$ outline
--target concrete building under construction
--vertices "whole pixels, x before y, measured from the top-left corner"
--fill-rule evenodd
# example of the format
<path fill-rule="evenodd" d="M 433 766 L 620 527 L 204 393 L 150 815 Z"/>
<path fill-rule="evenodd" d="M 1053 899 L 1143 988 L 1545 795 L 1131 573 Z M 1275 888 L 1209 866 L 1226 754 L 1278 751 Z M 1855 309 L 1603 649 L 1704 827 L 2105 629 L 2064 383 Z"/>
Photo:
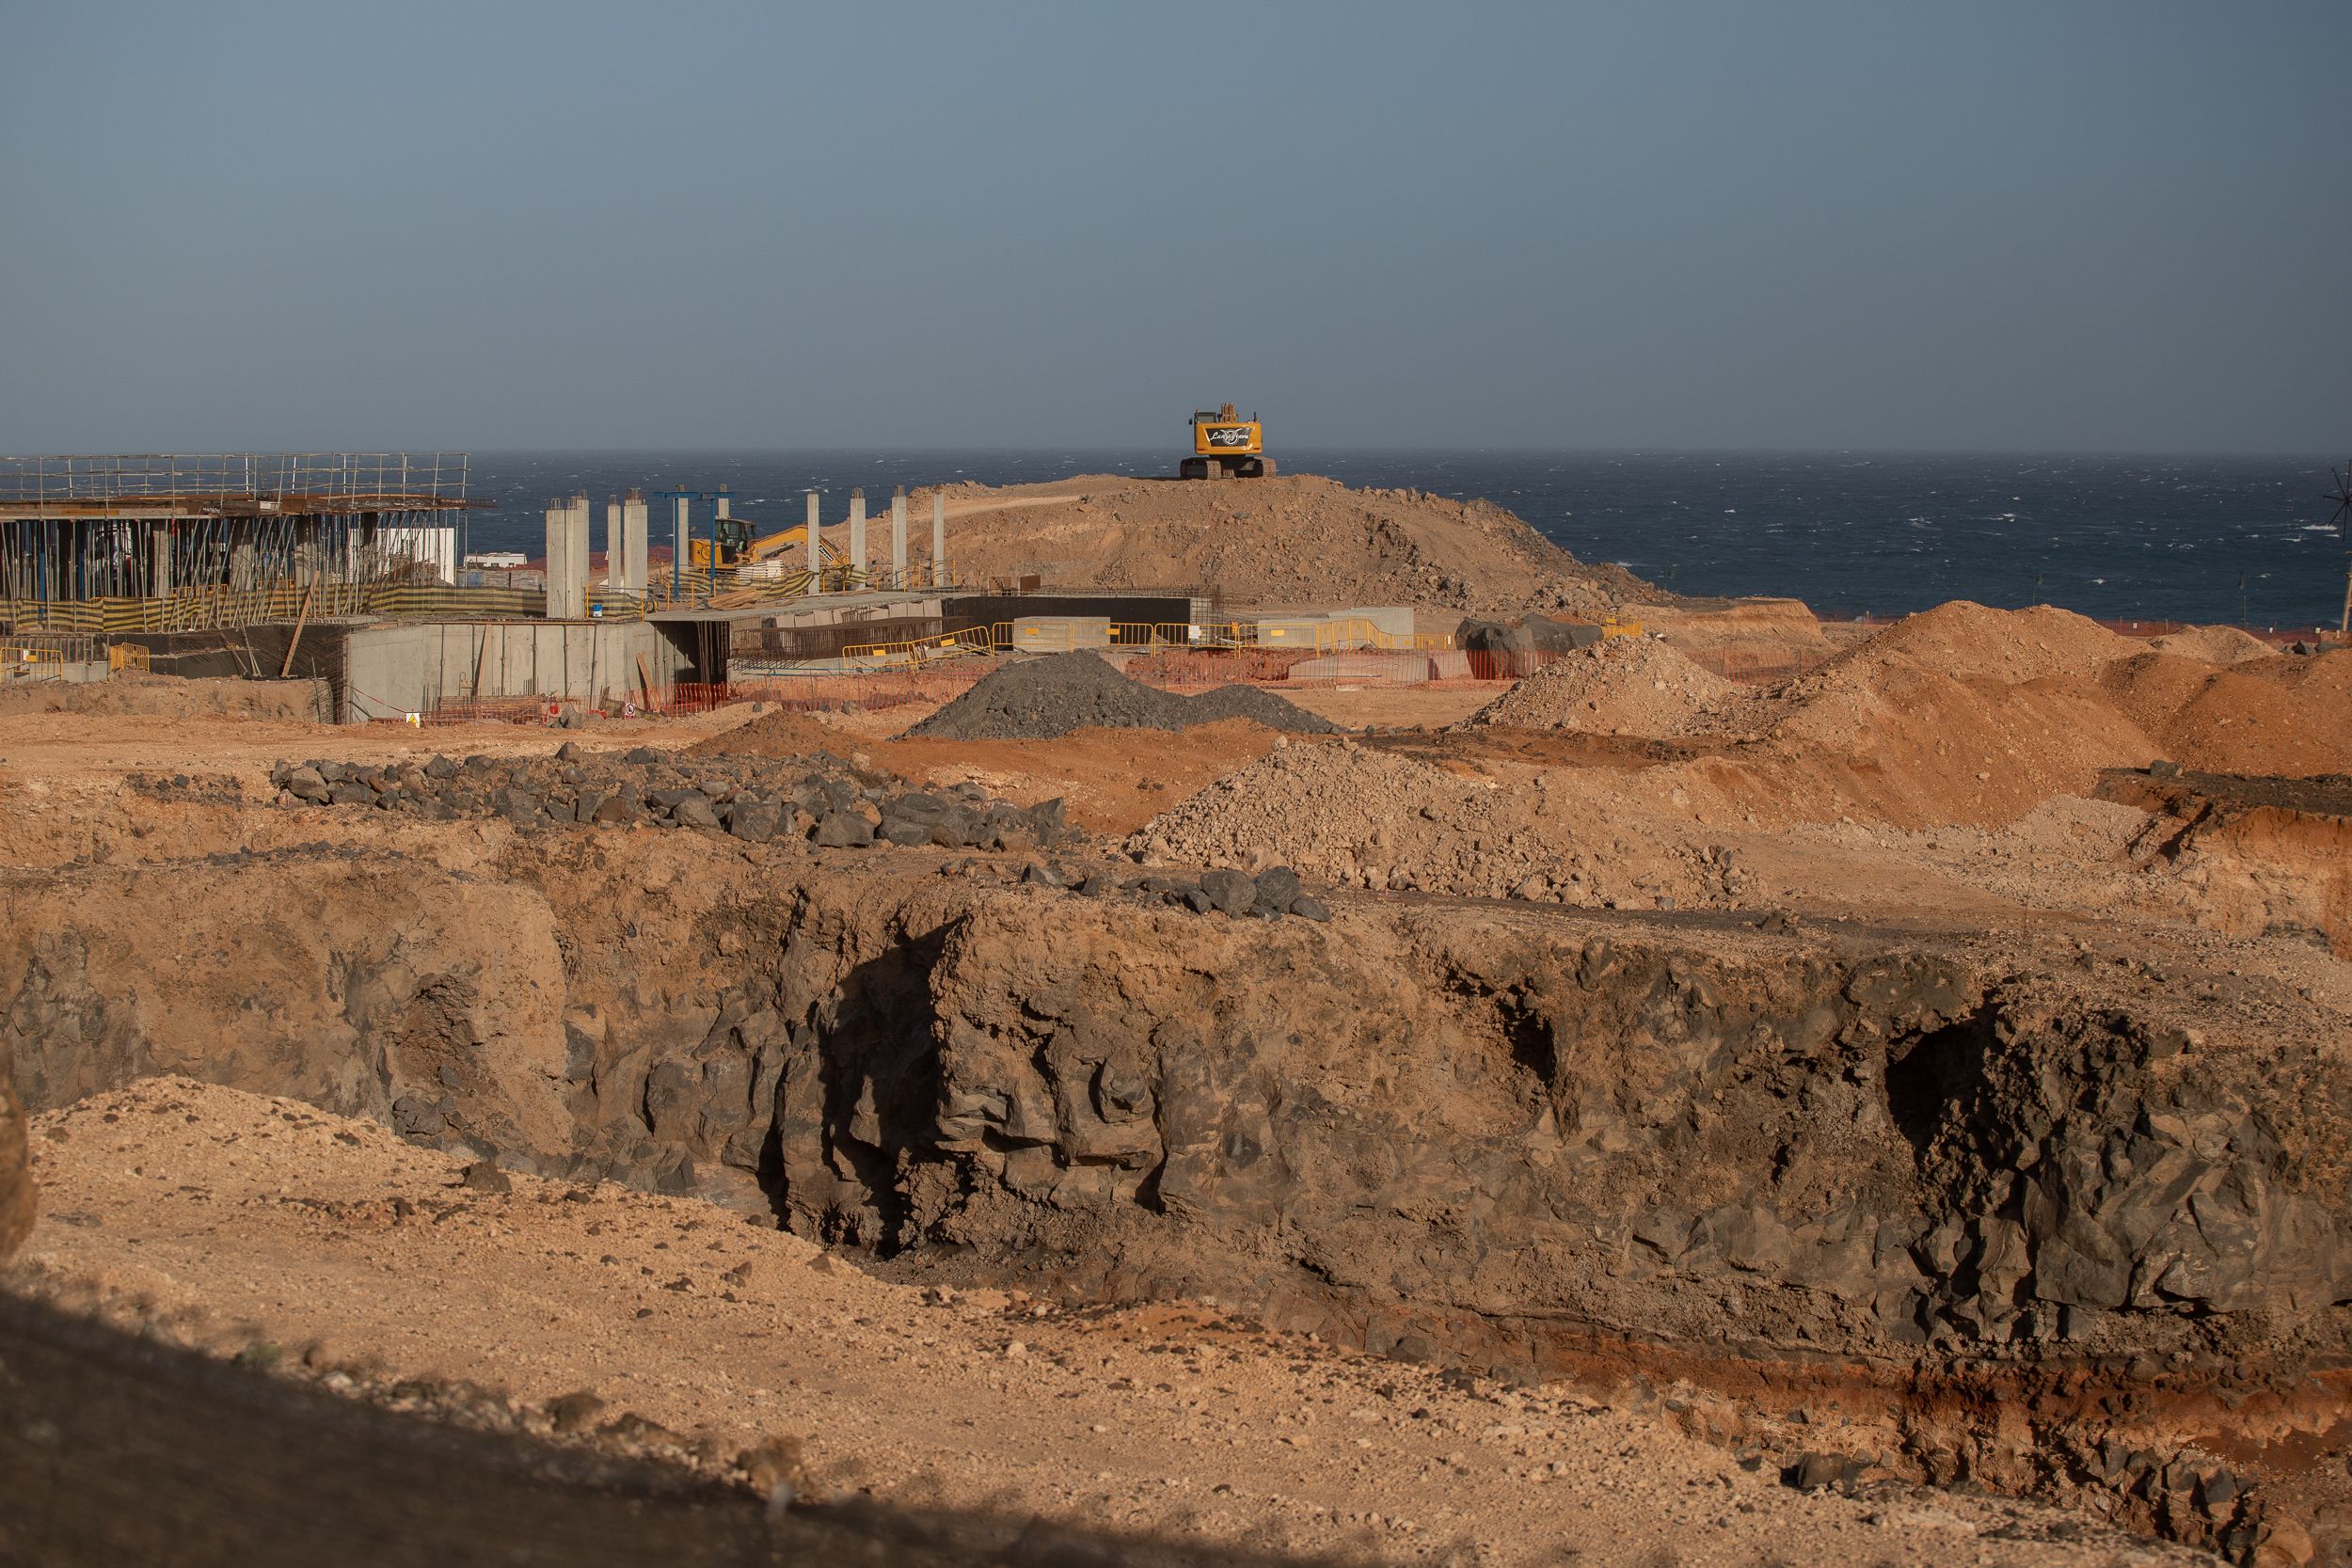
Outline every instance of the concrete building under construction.
<path fill-rule="evenodd" d="M 1210 620 L 1207 604 L 1184 591 L 1045 590 L 1032 578 L 966 591 L 949 569 L 945 497 L 932 491 L 929 555 L 920 559 L 903 486 L 870 530 L 864 489 L 851 489 L 844 520 L 827 526 L 813 490 L 799 527 L 761 527 L 733 514 L 727 490 L 628 491 L 608 500 L 602 569 L 591 551 L 592 499 L 580 492 L 548 501 L 545 565 L 528 586 L 465 570 L 457 523 L 471 507 L 466 453 L 348 453 L 0 457 L 0 679 L 103 680 L 119 672 L 308 679 L 320 684 L 319 712 L 345 721 L 414 720 L 435 713 L 668 706 L 679 687 L 725 688 L 736 675 L 765 681 L 823 678 L 994 649 L 1024 652 L 1112 643 L 1115 625 L 1157 638 Z M 655 568 L 658 528 L 668 558 Z"/>
<path fill-rule="evenodd" d="M 247 623 L 295 610 L 290 600 L 307 594 L 325 611 L 343 590 L 413 581 L 452 582 L 456 565 L 455 517 L 468 506 L 465 453 L 151 454 L 0 458 L 0 621 L 96 631 L 173 629 Z"/>

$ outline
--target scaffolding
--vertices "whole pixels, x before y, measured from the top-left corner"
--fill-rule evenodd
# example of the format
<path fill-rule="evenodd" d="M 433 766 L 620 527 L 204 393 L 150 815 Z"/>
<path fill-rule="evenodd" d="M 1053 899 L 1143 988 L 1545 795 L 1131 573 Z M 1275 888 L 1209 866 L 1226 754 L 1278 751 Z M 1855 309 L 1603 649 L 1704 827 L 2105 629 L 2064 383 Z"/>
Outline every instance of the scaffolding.
<path fill-rule="evenodd" d="M 285 592 L 453 580 L 457 554 L 452 520 L 469 507 L 467 453 L 126 454 L 0 457 L 0 616 L 23 624 L 72 618 L 74 608 L 109 600 L 169 600 L 173 621 L 227 626 L 245 615 L 266 614 Z"/>

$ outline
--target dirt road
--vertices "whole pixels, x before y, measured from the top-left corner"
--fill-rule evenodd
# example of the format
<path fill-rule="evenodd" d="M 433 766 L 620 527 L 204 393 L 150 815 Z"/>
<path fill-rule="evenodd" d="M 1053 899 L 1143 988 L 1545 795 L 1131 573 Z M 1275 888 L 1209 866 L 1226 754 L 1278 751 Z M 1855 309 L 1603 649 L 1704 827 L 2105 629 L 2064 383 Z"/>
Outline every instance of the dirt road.
<path fill-rule="evenodd" d="M 451 1158 L 407 1148 L 387 1129 L 182 1080 L 152 1080 L 38 1119 L 33 1139 L 45 1212 L 17 1268 L 45 1291 L 102 1299 L 214 1351 L 381 1388 L 408 1377 L 493 1385 L 530 1405 L 585 1391 L 603 1401 L 598 1424 L 633 1414 L 727 1452 L 780 1436 L 801 1440 L 806 1496 L 1041 1517 L 1072 1525 L 1370 1560 L 1510 1564 L 1939 1563 L 2045 1564 L 2193 1560 L 2028 1506 L 1887 1486 L 1855 1497 L 1798 1493 L 1774 1471 L 1676 1432 L 1670 1409 L 1605 1409 L 1563 1392 L 1514 1389 L 1269 1337 L 1210 1307 L 1072 1311 L 992 1291 L 942 1292 L 881 1282 L 804 1242 L 694 1201 L 512 1178 L 509 1193 L 469 1190 Z"/>

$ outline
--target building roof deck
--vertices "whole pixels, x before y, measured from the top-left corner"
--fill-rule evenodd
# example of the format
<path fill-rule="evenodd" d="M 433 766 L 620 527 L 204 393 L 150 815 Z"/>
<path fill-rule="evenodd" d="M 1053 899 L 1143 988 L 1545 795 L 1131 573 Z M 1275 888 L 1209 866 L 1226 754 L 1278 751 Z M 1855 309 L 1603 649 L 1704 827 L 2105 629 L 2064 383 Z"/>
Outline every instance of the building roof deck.
<path fill-rule="evenodd" d="M 170 496 L 128 496 L 14 500 L 0 498 L 0 522 L 80 519 L 166 520 L 183 518 L 252 517 L 334 517 L 366 514 L 451 512 L 485 507 L 491 503 L 425 491 L 379 491 L 317 494 L 191 493 Z"/>
<path fill-rule="evenodd" d="M 0 521 L 276 517 L 314 518 L 373 514 L 455 511 L 481 504 L 466 499 L 469 460 L 465 452 L 315 452 L 311 453 L 71 454 L 0 457 Z"/>

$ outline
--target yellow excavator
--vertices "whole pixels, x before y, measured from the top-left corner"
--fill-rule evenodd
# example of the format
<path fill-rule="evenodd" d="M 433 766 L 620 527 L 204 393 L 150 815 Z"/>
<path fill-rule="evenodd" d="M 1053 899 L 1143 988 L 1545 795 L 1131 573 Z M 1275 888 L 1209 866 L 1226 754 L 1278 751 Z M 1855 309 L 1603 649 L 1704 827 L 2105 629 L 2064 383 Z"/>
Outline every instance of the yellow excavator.
<path fill-rule="evenodd" d="M 1263 454 L 1262 425 L 1254 412 L 1247 421 L 1239 419 L 1234 404 L 1224 403 L 1217 411 L 1196 411 L 1191 420 L 1195 454 L 1182 461 L 1179 477 L 1187 480 L 1267 477 L 1275 474 L 1277 465 Z"/>
<path fill-rule="evenodd" d="M 800 525 L 755 539 L 751 537 L 749 519 L 721 518 L 715 521 L 716 540 L 695 535 L 689 541 L 689 565 L 706 570 L 715 565 L 723 568 L 762 561 L 788 554 L 804 561 L 805 528 Z M 820 562 L 826 565 L 837 564 L 840 553 L 820 536 Z"/>

